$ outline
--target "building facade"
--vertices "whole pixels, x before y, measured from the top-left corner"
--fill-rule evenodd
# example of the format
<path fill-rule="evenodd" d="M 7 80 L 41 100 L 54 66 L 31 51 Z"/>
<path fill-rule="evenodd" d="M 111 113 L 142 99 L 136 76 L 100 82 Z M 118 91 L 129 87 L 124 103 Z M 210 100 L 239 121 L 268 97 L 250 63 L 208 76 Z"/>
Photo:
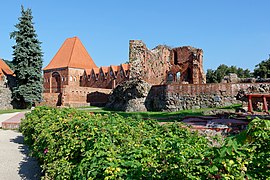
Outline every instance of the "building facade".
<path fill-rule="evenodd" d="M 169 48 L 168 46 L 158 46 L 152 50 L 149 50 L 143 42 L 138 40 L 131 40 L 129 44 L 129 64 L 112 65 L 104 67 L 98 67 L 90 56 L 78 37 L 73 37 L 66 40 L 49 64 L 43 69 L 44 73 L 44 96 L 45 104 L 61 106 L 82 106 L 92 104 L 99 100 L 92 101 L 95 99 L 102 99 L 102 101 L 97 104 L 105 104 L 105 102 L 112 90 L 119 84 L 129 80 L 130 79 L 141 79 L 153 85 L 162 85 L 176 83 L 180 84 L 182 83 L 201 84 L 206 82 L 202 66 L 203 50 L 190 47 Z M 100 98 L 95 98 L 92 93 L 97 94 L 98 91 Z"/>

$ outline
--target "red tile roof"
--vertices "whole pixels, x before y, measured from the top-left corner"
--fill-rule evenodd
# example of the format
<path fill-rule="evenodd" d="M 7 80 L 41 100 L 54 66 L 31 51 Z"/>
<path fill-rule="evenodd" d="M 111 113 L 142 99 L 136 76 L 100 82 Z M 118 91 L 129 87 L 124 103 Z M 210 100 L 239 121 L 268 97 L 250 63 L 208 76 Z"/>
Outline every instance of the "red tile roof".
<path fill-rule="evenodd" d="M 90 75 L 92 70 L 93 69 L 85 69 L 85 71 L 86 75 Z"/>
<path fill-rule="evenodd" d="M 90 55 L 89 55 L 87 51 L 78 37 L 72 37 L 74 38 L 69 38 L 65 40 L 65 41 L 54 57 L 51 61 L 44 69 L 45 70 L 67 67 L 75 68 L 88 69 L 96 68 L 97 67 Z"/>
<path fill-rule="evenodd" d="M 120 66 L 116 66 L 112 65 L 110 66 L 113 71 L 115 72 L 120 70 Z"/>
<path fill-rule="evenodd" d="M 129 64 L 121 64 L 121 65 L 124 71 L 125 69 L 125 71 L 129 70 Z"/>
<path fill-rule="evenodd" d="M 13 75 L 14 75 L 14 73 L 6 63 L 1 59 L 0 60 L 0 76 L 2 76 L 2 74 Z"/>
<path fill-rule="evenodd" d="M 101 68 L 94 68 L 92 69 L 95 74 L 99 74 L 99 69 Z"/>
<path fill-rule="evenodd" d="M 103 72 L 104 73 L 108 73 L 109 69 L 109 67 L 103 67 L 105 66 L 101 67 L 101 69 Z"/>

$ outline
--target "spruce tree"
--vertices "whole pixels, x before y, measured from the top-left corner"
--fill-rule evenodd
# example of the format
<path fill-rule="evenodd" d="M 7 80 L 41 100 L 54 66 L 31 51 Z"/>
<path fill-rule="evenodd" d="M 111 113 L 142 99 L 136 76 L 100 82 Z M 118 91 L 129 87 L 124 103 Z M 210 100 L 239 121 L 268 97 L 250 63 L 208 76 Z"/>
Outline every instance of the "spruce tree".
<path fill-rule="evenodd" d="M 37 38 L 36 32 L 34 28 L 34 24 L 32 21 L 33 18 L 31 9 L 24 10 L 23 5 L 21 8 L 21 17 L 18 18 L 19 23 L 15 25 L 16 30 L 10 34 L 10 37 L 14 39 L 16 43 L 13 47 L 13 62 L 15 70 L 14 72 L 16 76 L 17 82 L 17 86 L 13 90 L 13 99 L 15 103 L 20 105 L 23 109 L 31 106 L 36 102 L 40 102 L 42 99 L 42 93 L 43 89 L 42 82 L 42 62 L 43 54 L 41 50 L 41 42 Z"/>

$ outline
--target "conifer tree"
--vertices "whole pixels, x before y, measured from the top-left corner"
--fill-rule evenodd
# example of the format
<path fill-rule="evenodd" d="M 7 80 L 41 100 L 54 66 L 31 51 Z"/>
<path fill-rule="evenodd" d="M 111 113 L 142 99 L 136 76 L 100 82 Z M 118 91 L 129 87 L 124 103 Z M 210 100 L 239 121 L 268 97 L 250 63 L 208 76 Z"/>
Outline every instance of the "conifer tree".
<path fill-rule="evenodd" d="M 13 62 L 15 70 L 15 73 L 17 81 L 17 86 L 13 90 L 13 101 L 19 103 L 22 108 L 26 108 L 31 106 L 36 102 L 40 102 L 42 99 L 42 90 L 43 92 L 42 83 L 42 62 L 43 54 L 41 50 L 41 42 L 37 38 L 36 32 L 34 28 L 34 24 L 32 21 L 33 18 L 31 9 L 24 10 L 23 5 L 21 8 L 21 17 L 19 17 L 19 23 L 15 25 L 16 30 L 10 34 L 10 37 L 14 39 L 16 43 L 13 47 Z"/>

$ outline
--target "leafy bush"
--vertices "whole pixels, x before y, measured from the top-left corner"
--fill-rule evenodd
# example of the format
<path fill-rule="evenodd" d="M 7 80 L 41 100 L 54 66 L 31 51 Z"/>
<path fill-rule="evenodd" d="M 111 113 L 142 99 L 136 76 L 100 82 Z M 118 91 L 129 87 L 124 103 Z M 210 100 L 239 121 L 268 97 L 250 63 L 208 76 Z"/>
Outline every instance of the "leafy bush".
<path fill-rule="evenodd" d="M 252 124 L 246 132 L 235 138 L 230 138 L 220 147 L 213 147 L 205 137 L 199 135 L 195 132 L 190 131 L 180 123 L 172 123 L 160 126 L 156 121 L 150 120 L 143 120 L 138 117 L 130 118 L 125 118 L 116 114 L 98 115 L 100 114 L 90 114 L 72 109 L 59 109 L 44 107 L 38 107 L 30 113 L 27 114 L 21 125 L 21 130 L 25 138 L 25 142 L 29 145 L 33 156 L 37 157 L 45 173 L 46 179 L 202 179 L 213 178 L 217 179 L 222 178 L 244 178 L 248 177 L 261 178 L 267 177 L 269 173 L 269 153 L 266 148 L 269 147 L 269 133 L 265 129 L 259 128 L 261 132 L 257 134 L 258 130 Z M 262 162 L 263 157 L 266 161 Z"/>

